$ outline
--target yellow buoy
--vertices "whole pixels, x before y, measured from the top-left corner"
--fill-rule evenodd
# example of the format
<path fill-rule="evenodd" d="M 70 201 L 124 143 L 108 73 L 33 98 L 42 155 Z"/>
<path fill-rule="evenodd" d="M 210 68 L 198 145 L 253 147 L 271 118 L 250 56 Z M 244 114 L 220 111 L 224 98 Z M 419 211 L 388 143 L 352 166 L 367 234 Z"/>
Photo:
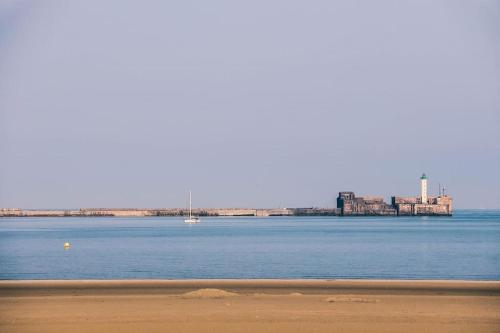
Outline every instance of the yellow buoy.
<path fill-rule="evenodd" d="M 65 242 L 64 245 L 64 249 L 69 249 L 70 247 L 70 243 L 69 242 Z"/>

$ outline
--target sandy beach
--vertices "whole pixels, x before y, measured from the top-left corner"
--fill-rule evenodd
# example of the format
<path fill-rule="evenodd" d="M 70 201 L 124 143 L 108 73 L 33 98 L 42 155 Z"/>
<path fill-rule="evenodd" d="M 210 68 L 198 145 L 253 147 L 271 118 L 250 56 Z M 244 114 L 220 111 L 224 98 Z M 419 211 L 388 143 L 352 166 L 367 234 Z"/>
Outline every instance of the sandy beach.
<path fill-rule="evenodd" d="M 444 281 L 320 280 L 127 280 L 105 281 L 90 280 L 86 281 L 0 281 L 0 332 L 239 332 L 500 332 L 500 282 Z"/>

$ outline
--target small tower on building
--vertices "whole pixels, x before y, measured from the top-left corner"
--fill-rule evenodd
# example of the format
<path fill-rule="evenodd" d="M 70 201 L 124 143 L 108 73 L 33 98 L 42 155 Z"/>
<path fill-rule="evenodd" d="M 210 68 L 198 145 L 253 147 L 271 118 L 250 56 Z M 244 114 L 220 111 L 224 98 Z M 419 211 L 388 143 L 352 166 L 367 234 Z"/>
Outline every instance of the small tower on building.
<path fill-rule="evenodd" d="M 423 173 L 420 179 L 421 179 L 421 200 L 422 204 L 426 204 L 428 203 L 427 188 L 427 178 L 425 173 Z"/>

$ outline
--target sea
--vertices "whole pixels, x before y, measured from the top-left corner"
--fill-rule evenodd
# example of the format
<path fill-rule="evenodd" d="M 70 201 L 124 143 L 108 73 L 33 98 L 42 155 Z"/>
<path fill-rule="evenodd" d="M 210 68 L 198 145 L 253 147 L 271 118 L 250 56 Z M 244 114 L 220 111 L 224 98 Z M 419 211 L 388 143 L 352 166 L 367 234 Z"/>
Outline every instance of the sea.
<path fill-rule="evenodd" d="M 126 217 L 0 218 L 0 279 L 22 280 L 27 279 L 240 279 L 244 278 L 317 279 L 421 279 L 500 280 L 500 210 L 455 210 L 453 217 L 204 217 L 198 225 L 186 225 L 181 217 Z M 70 242 L 70 248 L 64 249 L 65 242 Z"/>

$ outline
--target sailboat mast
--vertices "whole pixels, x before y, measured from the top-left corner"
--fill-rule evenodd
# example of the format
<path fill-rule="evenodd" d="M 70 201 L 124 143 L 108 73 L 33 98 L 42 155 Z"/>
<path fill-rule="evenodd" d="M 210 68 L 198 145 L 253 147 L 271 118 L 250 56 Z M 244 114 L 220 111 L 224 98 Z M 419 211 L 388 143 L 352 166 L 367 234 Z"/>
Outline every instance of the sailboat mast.
<path fill-rule="evenodd" d="M 192 211 L 191 196 L 191 189 L 189 192 L 189 208 L 190 206 L 189 216 L 190 220 L 192 217 Z"/>

